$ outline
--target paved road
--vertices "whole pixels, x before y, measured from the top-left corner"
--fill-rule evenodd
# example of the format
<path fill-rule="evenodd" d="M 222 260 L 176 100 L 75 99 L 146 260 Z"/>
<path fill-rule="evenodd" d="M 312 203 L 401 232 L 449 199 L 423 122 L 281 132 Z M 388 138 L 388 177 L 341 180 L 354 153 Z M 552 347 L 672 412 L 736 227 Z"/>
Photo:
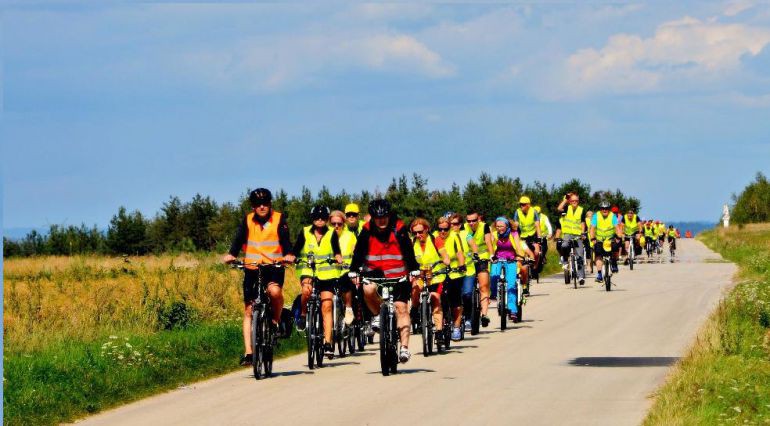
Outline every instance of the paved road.
<path fill-rule="evenodd" d="M 246 369 L 118 408 L 87 419 L 83 424 L 167 425 L 216 424 L 373 424 L 503 424 L 639 425 L 651 403 L 651 394 L 664 382 L 670 364 L 684 354 L 704 320 L 729 285 L 735 265 L 716 261 L 720 257 L 695 240 L 682 240 L 679 263 L 641 264 L 631 273 L 625 267 L 614 277 L 618 286 L 609 294 L 593 281 L 576 290 L 554 277 L 535 285 L 525 312 L 527 319 L 517 327 L 503 333 L 491 327 L 455 345 L 450 353 L 425 358 L 418 351 L 407 365 L 402 365 L 397 376 L 381 377 L 374 344 L 364 353 L 328 362 L 328 367 L 309 373 L 304 354 L 275 362 L 276 377 L 256 383 Z M 413 335 L 412 348 L 421 348 L 421 338 Z"/>

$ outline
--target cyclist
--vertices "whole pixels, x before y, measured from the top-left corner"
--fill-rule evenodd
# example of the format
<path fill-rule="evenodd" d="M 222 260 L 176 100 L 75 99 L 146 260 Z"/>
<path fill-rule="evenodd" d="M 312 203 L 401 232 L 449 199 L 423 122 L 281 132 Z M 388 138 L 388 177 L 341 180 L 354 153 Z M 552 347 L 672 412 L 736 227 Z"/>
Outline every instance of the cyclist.
<path fill-rule="evenodd" d="M 359 221 L 360 210 L 358 204 L 354 203 L 350 203 L 345 206 L 345 214 L 347 225 L 347 229 L 355 234 L 356 236 L 359 235 L 365 222 L 360 220 Z"/>
<path fill-rule="evenodd" d="M 258 267 L 248 263 L 266 264 L 282 260 L 289 263 L 294 261 L 287 223 L 284 216 L 272 209 L 272 194 L 267 188 L 257 188 L 249 193 L 249 201 L 252 208 L 238 227 L 229 252 L 223 258 L 223 262 L 230 263 L 236 261 L 239 253 L 243 250 L 246 263 L 244 270 L 243 290 L 244 314 L 242 326 L 245 352 L 239 364 L 246 367 L 252 364 L 252 353 L 251 330 L 252 314 L 251 305 L 256 296 L 259 274 Z M 272 324 L 282 336 L 288 335 L 289 331 L 285 329 L 285 324 L 279 327 L 284 300 L 283 296 L 284 270 L 277 268 L 265 268 L 262 272 L 263 280 L 268 283 L 266 289 L 271 302 L 273 315 Z"/>
<path fill-rule="evenodd" d="M 637 254 L 641 253 L 640 238 L 640 226 L 638 220 L 638 218 L 633 209 L 629 209 L 623 217 L 623 219 L 621 223 L 624 235 L 631 240 L 625 242 L 625 250 L 627 255 L 624 264 L 629 265 L 630 249 L 630 244 L 633 243 Z"/>
<path fill-rule="evenodd" d="M 584 254 L 583 238 L 586 230 L 585 213 L 579 203 L 579 196 L 575 193 L 567 193 L 557 208 L 558 212 L 565 212 L 561 220 L 560 234 L 562 238 L 561 243 L 557 246 L 565 264 L 570 255 L 570 243 L 573 239 L 577 241 L 577 272 L 580 285 L 584 285 L 585 281 Z M 565 209 L 568 202 L 570 204 Z"/>
<path fill-rule="evenodd" d="M 656 231 L 658 238 L 658 243 L 661 248 L 663 247 L 663 243 L 664 243 L 667 232 L 667 228 L 665 224 L 660 221 L 656 221 L 656 227 L 657 227 Z"/>
<path fill-rule="evenodd" d="M 338 269 L 338 281 L 345 305 L 345 313 L 344 320 L 347 325 L 352 324 L 354 317 L 352 306 L 352 293 L 355 289 L 348 275 L 349 270 L 349 266 L 357 239 L 355 234 L 346 227 L 345 222 L 345 214 L 339 210 L 331 211 L 329 223 L 331 227 L 337 234 L 343 263 L 337 265 Z"/>
<path fill-rule="evenodd" d="M 478 258 L 478 247 L 463 222 L 462 216 L 454 212 L 449 218 L 451 233 L 458 235 L 460 241 L 462 245 L 462 252 L 464 255 L 466 272 L 462 284 L 462 300 L 463 312 L 467 313 L 471 312 L 472 296 L 476 281 L 476 271 L 474 258 Z M 470 318 L 466 317 L 465 329 L 471 329 Z"/>
<path fill-rule="evenodd" d="M 535 211 L 540 215 L 541 253 L 542 262 L 540 262 L 538 269 L 538 274 L 541 273 L 543 268 L 547 261 L 548 244 L 548 240 L 554 235 L 554 230 L 552 225 L 547 215 L 541 211 L 541 206 L 534 206 Z"/>
<path fill-rule="evenodd" d="M 351 264 L 351 271 L 357 271 L 363 267 L 364 275 L 397 278 L 409 272 L 419 269 L 415 256 L 412 242 L 409 237 L 407 230 L 391 211 L 390 203 L 383 199 L 376 199 L 370 202 L 368 209 L 372 219 L 364 225 L 358 237 Z M 412 357 L 408 347 L 411 324 L 407 304 L 410 298 L 411 285 L 408 281 L 395 284 L 393 294 L 398 327 L 400 334 L 401 346 L 398 359 L 404 364 Z M 364 296 L 366 304 L 373 315 L 372 322 L 372 332 L 379 328 L 379 311 L 382 300 L 377 292 L 377 285 L 364 285 Z"/>
<path fill-rule="evenodd" d="M 512 220 L 519 224 L 519 237 L 527 244 L 534 254 L 535 265 L 538 264 L 541 251 L 540 238 L 541 240 L 540 217 L 538 212 L 531 208 L 531 199 L 527 196 L 522 196 L 519 200 L 520 207 L 514 213 Z M 526 274 L 526 269 L 519 269 L 524 274 Z M 533 271 L 535 278 L 538 271 Z M 529 290 L 527 287 L 525 290 L 528 295 Z M 526 276 L 521 278 L 525 282 Z"/>
<path fill-rule="evenodd" d="M 302 232 L 298 236 L 294 246 L 293 252 L 298 253 L 299 257 L 307 261 L 311 253 L 316 260 L 315 276 L 321 301 L 321 310 L 323 318 L 324 338 L 324 354 L 330 358 L 334 355 L 332 336 L 333 329 L 332 306 L 334 292 L 339 274 L 337 265 L 320 262 L 332 257 L 338 263 L 342 263 L 342 258 L 338 234 L 329 229 L 327 222 L 330 216 L 329 208 L 323 205 L 316 205 L 311 210 L 310 216 L 313 224 L 304 227 Z M 301 286 L 301 295 L 300 316 L 297 321 L 297 329 L 301 331 L 305 330 L 306 322 L 307 303 L 313 288 L 314 271 L 306 264 L 299 271 Z"/>
<path fill-rule="evenodd" d="M 492 260 L 494 261 L 498 259 L 509 261 L 508 263 L 493 263 L 491 270 L 491 285 L 496 288 L 501 275 L 502 268 L 504 267 L 507 282 L 508 302 L 507 310 L 510 320 L 515 321 L 518 319 L 517 293 L 514 285 L 518 268 L 522 267 L 517 259 L 517 255 L 525 255 L 533 256 L 531 250 L 522 242 L 516 230 L 517 224 L 512 222 L 507 218 L 502 216 L 495 219 L 495 231 L 493 237 L 495 244 L 494 246 L 495 250 Z"/>
<path fill-rule="evenodd" d="M 425 218 L 417 218 L 410 224 L 410 230 L 415 237 L 413 246 L 416 259 L 421 268 L 429 268 L 437 262 L 443 262 L 443 265 L 440 264 L 433 267 L 432 271 L 436 272 L 451 264 L 450 260 L 443 245 L 430 234 L 430 224 Z M 440 300 L 443 284 L 446 278 L 445 274 L 432 273 L 429 286 L 434 328 L 436 332 L 439 332 L 443 323 L 443 312 Z M 412 304 L 413 308 L 419 306 L 419 295 L 423 285 L 427 284 L 418 279 L 413 282 Z"/>
<path fill-rule="evenodd" d="M 677 229 L 672 226 L 674 225 L 669 225 L 667 233 L 668 241 L 669 244 L 672 249 L 676 250 L 676 238 L 678 237 L 678 233 Z"/>
<path fill-rule="evenodd" d="M 459 269 L 459 272 L 451 271 L 444 283 L 443 290 L 446 294 L 453 317 L 452 319 L 453 325 L 451 338 L 455 341 L 459 341 L 461 337 L 461 330 L 462 312 L 463 310 L 461 292 L 465 275 L 465 256 L 462 250 L 463 247 L 458 234 L 450 232 L 451 229 L 449 217 L 444 216 L 438 218 L 437 223 L 438 237 L 436 237 L 436 242 L 443 246 L 450 260 L 450 268 L 455 269 Z M 454 213 L 450 213 L 450 218 Z"/>
<path fill-rule="evenodd" d="M 603 263 L 602 256 L 611 256 L 610 267 L 613 273 L 618 273 L 617 258 L 619 246 L 617 239 L 621 234 L 621 231 L 617 216 L 610 211 L 610 204 L 606 201 L 602 201 L 599 206 L 601 211 L 593 216 L 589 233 L 592 241 L 595 239 L 594 251 L 596 255 L 595 264 L 597 268 L 596 282 L 603 282 L 602 271 Z M 607 253 L 604 249 L 603 242 L 607 240 L 611 240 L 611 252 Z"/>
<path fill-rule="evenodd" d="M 487 327 L 490 321 L 488 315 L 488 310 L 490 295 L 490 286 L 489 263 L 491 255 L 494 251 L 490 226 L 484 222 L 477 210 L 470 210 L 466 216 L 466 229 L 470 238 L 472 239 L 476 247 L 474 253 L 478 258 L 475 264 L 479 285 L 481 301 L 481 318 L 480 320 L 482 327 Z"/>
<path fill-rule="evenodd" d="M 647 220 L 644 225 L 643 228 L 643 233 L 646 241 L 647 241 L 651 242 L 655 240 L 655 230 L 654 225 L 652 220 Z"/>

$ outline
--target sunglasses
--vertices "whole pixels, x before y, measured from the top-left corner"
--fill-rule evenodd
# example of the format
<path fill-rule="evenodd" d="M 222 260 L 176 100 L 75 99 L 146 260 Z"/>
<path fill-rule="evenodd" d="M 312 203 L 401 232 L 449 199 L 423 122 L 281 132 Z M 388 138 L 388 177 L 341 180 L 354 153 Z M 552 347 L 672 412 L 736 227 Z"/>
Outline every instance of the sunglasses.
<path fill-rule="evenodd" d="M 572 203 L 576 203 L 580 200 L 571 200 L 568 202 Z"/>
<path fill-rule="evenodd" d="M 331 225 L 335 227 L 340 227 L 344 225 L 344 223 L 342 222 L 331 222 Z"/>
<path fill-rule="evenodd" d="M 459 226 L 462 224 L 459 222 L 451 222 L 451 226 Z"/>
<path fill-rule="evenodd" d="M 324 221 L 328 220 L 328 218 L 322 217 L 315 217 L 311 219 L 314 221 L 322 220 Z"/>
<path fill-rule="evenodd" d="M 439 232 L 447 232 L 449 231 L 449 227 L 438 227 Z"/>
<path fill-rule="evenodd" d="M 477 223 L 478 221 L 478 219 L 472 219 L 474 220 L 468 219 L 467 222 L 470 223 Z"/>
<path fill-rule="evenodd" d="M 345 216 L 348 217 L 356 217 L 360 215 L 357 213 L 346 213 Z"/>
<path fill-rule="evenodd" d="M 269 208 L 271 205 L 271 203 L 269 202 L 258 202 L 256 203 L 255 204 L 255 208 L 260 208 L 265 207 Z"/>
<path fill-rule="evenodd" d="M 423 230 L 418 230 L 420 231 L 415 230 L 412 232 L 416 235 L 420 235 L 425 233 L 427 231 Z"/>

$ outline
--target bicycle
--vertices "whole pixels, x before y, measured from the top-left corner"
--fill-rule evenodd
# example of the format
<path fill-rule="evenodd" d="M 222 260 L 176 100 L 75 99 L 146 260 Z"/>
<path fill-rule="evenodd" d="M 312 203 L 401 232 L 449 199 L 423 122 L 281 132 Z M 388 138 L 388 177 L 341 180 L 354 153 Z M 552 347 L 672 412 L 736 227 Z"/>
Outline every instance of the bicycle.
<path fill-rule="evenodd" d="M 523 309 L 529 295 L 529 286 L 531 282 L 530 274 L 535 263 L 533 259 L 526 257 L 517 256 L 517 259 L 522 261 L 522 269 L 526 269 L 527 273 L 527 278 L 526 282 L 522 282 L 521 277 L 521 271 L 517 275 L 517 303 L 518 313 L 516 322 L 521 322 L 523 318 Z"/>
<path fill-rule="evenodd" d="M 427 268 L 420 268 L 420 278 L 423 282 L 423 286 L 420 292 L 419 317 L 419 327 L 423 343 L 423 355 L 427 357 L 433 353 L 435 334 L 432 312 L 431 296 L 429 287 L 433 274 L 432 269 L 442 262 L 439 261 Z"/>
<path fill-rule="evenodd" d="M 439 352 L 448 350 L 451 345 L 451 338 L 453 323 L 453 317 L 448 298 L 446 282 L 440 296 L 440 302 L 442 311 L 443 323 L 440 330 L 440 335 L 435 339 L 436 347 Z M 434 273 L 447 275 L 447 280 L 450 273 L 464 273 L 464 268 L 450 268 L 448 267 Z"/>
<path fill-rule="evenodd" d="M 471 328 L 470 333 L 473 337 L 478 334 L 480 330 L 481 314 L 481 301 L 480 288 L 478 278 L 478 274 L 481 269 L 482 263 L 483 263 L 483 270 L 486 270 L 486 261 L 483 262 L 479 259 L 474 259 L 476 262 L 476 271 L 470 307 L 470 315 Z M 463 319 L 463 328 L 465 323 L 465 319 Z"/>
<path fill-rule="evenodd" d="M 603 266 L 603 280 L 605 287 L 606 291 L 611 291 L 611 287 L 612 285 L 611 280 L 612 274 L 612 270 L 610 262 L 612 261 L 612 241 L 609 239 L 602 241 L 602 248 L 604 252 L 602 256 Z M 611 253 L 608 255 L 605 253 Z"/>
<path fill-rule="evenodd" d="M 578 262 L 577 260 L 579 257 L 577 250 L 579 246 L 577 239 L 571 239 L 569 242 L 570 249 L 570 253 L 568 261 L 568 267 L 564 271 L 565 284 L 569 284 L 571 280 L 575 289 L 579 288 L 578 287 Z"/>
<path fill-rule="evenodd" d="M 393 290 L 396 284 L 402 283 L 407 281 L 407 274 L 401 277 L 389 278 L 384 278 L 362 277 L 362 284 L 375 284 L 381 291 L 382 297 L 382 301 L 379 314 L 380 316 L 380 329 L 379 334 L 380 360 L 381 372 L 383 376 L 388 376 L 397 373 L 398 359 L 398 343 L 400 338 L 396 323 L 396 318 L 394 301 L 393 296 Z M 355 278 L 358 274 L 352 273 L 351 278 Z"/>
<path fill-rule="evenodd" d="M 252 315 L 251 330 L 252 366 L 255 379 L 258 380 L 272 376 L 274 349 L 277 344 L 277 337 L 272 324 L 273 314 L 269 296 L 266 290 L 266 285 L 263 281 L 263 269 L 269 267 L 279 268 L 285 266 L 281 263 L 245 263 L 241 261 L 236 261 L 230 264 L 232 268 L 243 269 L 249 266 L 256 266 L 258 273 L 256 298 L 251 303 Z"/>
<path fill-rule="evenodd" d="M 670 260 L 670 262 L 674 262 L 676 246 L 675 248 L 675 240 L 670 238 L 668 240 L 669 244 Z"/>
<path fill-rule="evenodd" d="M 313 254 L 309 254 L 306 260 L 297 259 L 296 264 L 305 264 L 310 268 L 313 274 L 312 281 L 312 290 L 307 302 L 306 319 L 306 329 L 308 360 L 308 366 L 310 370 L 323 367 L 324 357 L 324 352 L 323 347 L 324 341 L 323 322 L 321 308 L 321 301 L 318 289 L 318 279 L 316 275 L 316 267 L 317 263 Z M 319 263 L 323 263 L 334 264 L 334 259 L 328 258 Z"/>
<path fill-rule="evenodd" d="M 336 285 L 333 293 L 332 306 L 333 332 L 332 334 L 333 344 L 336 344 L 340 357 L 345 357 L 347 352 L 351 354 L 355 353 L 355 342 L 352 330 L 352 326 L 347 325 L 344 320 L 345 310 L 344 301 L 340 291 L 340 286 Z M 340 267 L 350 267 L 344 264 Z"/>
<path fill-rule="evenodd" d="M 636 255 L 635 250 L 635 240 L 633 235 L 629 236 L 628 235 L 624 237 L 624 242 L 629 242 L 628 255 L 628 261 L 630 270 L 633 270 L 634 266 L 634 260 Z"/>
<path fill-rule="evenodd" d="M 507 327 L 507 316 L 508 312 L 507 305 L 507 288 L 506 265 L 510 263 L 517 263 L 513 261 L 497 259 L 492 261 L 492 263 L 501 263 L 502 265 L 498 282 L 498 302 L 497 309 L 500 317 L 501 331 L 505 331 Z"/>

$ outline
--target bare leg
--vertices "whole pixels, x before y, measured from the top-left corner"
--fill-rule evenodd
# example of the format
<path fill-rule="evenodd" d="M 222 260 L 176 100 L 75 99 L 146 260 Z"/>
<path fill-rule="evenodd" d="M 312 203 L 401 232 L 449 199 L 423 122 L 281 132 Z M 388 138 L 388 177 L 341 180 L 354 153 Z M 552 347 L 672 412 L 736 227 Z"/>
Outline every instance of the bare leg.
<path fill-rule="evenodd" d="M 246 303 L 244 308 L 243 329 L 243 335 L 245 350 L 244 354 L 252 354 L 251 330 L 252 312 L 251 303 Z"/>
<path fill-rule="evenodd" d="M 411 323 L 408 311 L 406 302 L 398 302 L 398 301 L 394 303 L 397 322 L 397 327 L 400 334 L 401 342 L 401 347 L 408 348 L 409 341 L 409 337 L 411 333 Z"/>
<path fill-rule="evenodd" d="M 489 304 L 490 290 L 490 278 L 488 272 L 484 271 L 478 273 L 478 279 L 480 291 L 481 303 L 481 315 L 487 315 L 488 311 Z"/>
<path fill-rule="evenodd" d="M 332 343 L 333 320 L 332 316 L 333 298 L 333 293 L 328 291 L 324 291 L 320 293 L 321 301 L 321 310 L 323 318 L 324 338 L 325 343 Z"/>

